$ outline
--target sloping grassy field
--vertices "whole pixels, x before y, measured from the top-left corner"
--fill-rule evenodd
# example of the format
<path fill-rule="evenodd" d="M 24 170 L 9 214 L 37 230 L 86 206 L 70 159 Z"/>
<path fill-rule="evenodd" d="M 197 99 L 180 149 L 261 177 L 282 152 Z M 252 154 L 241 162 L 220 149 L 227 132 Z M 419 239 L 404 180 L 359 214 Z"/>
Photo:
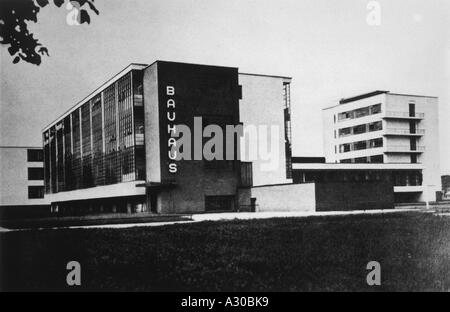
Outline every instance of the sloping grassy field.
<path fill-rule="evenodd" d="M 2 269 L 0 278 L 3 290 L 76 290 L 221 291 L 344 291 L 365 290 L 369 291 L 450 290 L 450 217 L 440 217 L 418 212 L 367 216 L 349 216 L 269 219 L 265 220 L 190 223 L 160 227 L 143 227 L 124 229 L 74 229 L 9 232 L 0 235 Z M 73 288 L 66 287 L 66 264 L 74 259 L 81 264 L 81 286 Z M 366 266 L 369 261 L 378 261 L 381 265 L 381 286 L 369 287 L 366 283 Z"/>

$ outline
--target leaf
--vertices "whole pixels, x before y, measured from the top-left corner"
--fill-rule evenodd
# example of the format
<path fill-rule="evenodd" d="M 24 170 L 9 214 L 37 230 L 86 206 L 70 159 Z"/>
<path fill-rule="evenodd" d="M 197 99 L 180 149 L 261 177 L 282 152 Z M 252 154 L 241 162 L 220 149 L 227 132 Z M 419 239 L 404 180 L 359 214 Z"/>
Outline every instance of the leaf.
<path fill-rule="evenodd" d="M 19 48 L 16 46 L 10 46 L 8 49 L 8 51 L 10 54 L 12 56 L 18 52 Z"/>
<path fill-rule="evenodd" d="M 99 15 L 99 11 L 97 9 L 91 1 L 89 1 L 87 2 L 91 10 L 93 11 L 98 15 Z"/>
<path fill-rule="evenodd" d="M 17 64 L 20 60 L 20 58 L 21 57 L 17 56 L 13 59 L 13 64 Z"/>
<path fill-rule="evenodd" d="M 82 24 L 86 22 L 86 23 L 90 24 L 90 17 L 88 13 L 85 9 L 81 9 L 83 10 L 80 10 L 80 24 Z"/>

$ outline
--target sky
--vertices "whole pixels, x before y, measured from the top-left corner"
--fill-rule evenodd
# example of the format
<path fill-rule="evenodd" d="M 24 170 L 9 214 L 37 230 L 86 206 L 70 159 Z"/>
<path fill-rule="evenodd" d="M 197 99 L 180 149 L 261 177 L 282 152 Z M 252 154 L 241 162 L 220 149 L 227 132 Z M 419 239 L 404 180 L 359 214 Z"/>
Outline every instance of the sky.
<path fill-rule="evenodd" d="M 268 74 L 294 77 L 291 86 L 293 141 L 293 155 L 298 156 L 322 156 L 322 108 L 337 104 L 339 99 L 376 90 L 386 90 L 399 93 L 439 96 L 440 114 L 441 174 L 450 174 L 450 5 L 449 0 L 379 0 L 380 14 L 379 25 L 369 25 L 366 18 L 371 11 L 366 0 L 295 0 L 291 1 L 207 0 L 96 0 L 95 4 L 100 12 L 98 16 L 92 13 L 90 25 L 71 26 L 66 23 L 67 9 L 50 6 L 42 9 L 38 16 L 38 23 L 29 23 L 29 28 L 49 50 L 50 57 L 44 57 L 41 65 L 37 66 L 22 62 L 13 65 L 5 46 L 1 47 L 0 88 L 0 145 L 41 146 L 41 129 L 122 69 L 132 62 L 151 63 L 156 60 L 174 61 L 238 67 L 241 72 Z"/>

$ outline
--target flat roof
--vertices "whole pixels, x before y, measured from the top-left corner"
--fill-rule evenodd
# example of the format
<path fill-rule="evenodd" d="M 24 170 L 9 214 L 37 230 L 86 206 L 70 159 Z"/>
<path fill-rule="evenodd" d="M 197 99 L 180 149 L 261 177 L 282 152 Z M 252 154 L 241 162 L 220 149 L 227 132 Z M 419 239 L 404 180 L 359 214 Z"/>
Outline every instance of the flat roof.
<path fill-rule="evenodd" d="M 378 90 L 362 94 L 347 98 L 342 98 L 339 102 L 339 104 L 344 104 L 356 101 L 367 98 L 382 94 L 389 93 L 389 91 Z"/>
<path fill-rule="evenodd" d="M 324 170 L 328 171 L 335 170 L 420 170 L 424 168 L 422 164 L 400 163 L 292 163 L 292 170 Z"/>
<path fill-rule="evenodd" d="M 393 93 L 389 92 L 390 95 L 405 96 L 413 97 L 417 97 L 434 98 L 438 98 L 437 96 L 433 96 L 421 95 L 409 94 Z"/>
<path fill-rule="evenodd" d="M 292 77 L 276 75 L 263 74 L 251 73 L 239 72 L 239 75 L 244 75 L 257 76 L 266 77 L 279 78 L 283 79 L 292 80 Z"/>
<path fill-rule="evenodd" d="M 132 63 L 127 66 L 115 75 L 75 104 L 68 109 L 62 114 L 58 116 L 55 120 L 45 126 L 42 130 L 43 132 L 46 131 L 55 124 L 61 121 L 65 117 L 81 106 L 102 91 L 111 85 L 124 75 L 133 70 L 142 70 L 156 63 L 160 62 L 181 64 L 192 65 L 207 66 L 211 67 L 228 68 L 239 69 L 236 67 L 220 66 L 216 65 L 198 64 L 192 63 L 169 61 L 161 60 L 157 60 L 150 64 L 140 63 Z M 292 77 L 259 74 L 245 73 L 237 73 L 240 75 L 246 75 L 259 76 L 279 78 L 288 80 L 292 80 Z"/>
<path fill-rule="evenodd" d="M 321 110 L 325 110 L 341 106 L 341 105 L 349 103 L 363 99 L 371 97 L 382 94 L 386 94 L 400 96 L 418 97 L 433 98 L 437 98 L 439 97 L 435 96 L 417 95 L 411 94 L 393 93 L 389 91 L 379 90 L 375 90 L 377 91 L 374 91 L 362 94 L 347 98 L 343 98 L 339 100 L 339 104 L 327 107 Z"/>

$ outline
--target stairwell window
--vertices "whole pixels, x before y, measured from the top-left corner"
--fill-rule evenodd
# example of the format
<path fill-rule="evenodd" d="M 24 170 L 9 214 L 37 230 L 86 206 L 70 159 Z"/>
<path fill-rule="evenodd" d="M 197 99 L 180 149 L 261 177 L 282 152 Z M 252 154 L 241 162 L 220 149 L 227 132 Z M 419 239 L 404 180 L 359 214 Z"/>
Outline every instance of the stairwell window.
<path fill-rule="evenodd" d="M 28 180 L 44 180 L 44 168 L 28 168 Z"/>
<path fill-rule="evenodd" d="M 30 162 L 43 162 L 43 150 L 41 149 L 28 149 L 27 152 L 27 161 Z"/>
<path fill-rule="evenodd" d="M 33 199 L 44 198 L 44 186 L 28 186 L 28 197 L 29 199 Z"/>

